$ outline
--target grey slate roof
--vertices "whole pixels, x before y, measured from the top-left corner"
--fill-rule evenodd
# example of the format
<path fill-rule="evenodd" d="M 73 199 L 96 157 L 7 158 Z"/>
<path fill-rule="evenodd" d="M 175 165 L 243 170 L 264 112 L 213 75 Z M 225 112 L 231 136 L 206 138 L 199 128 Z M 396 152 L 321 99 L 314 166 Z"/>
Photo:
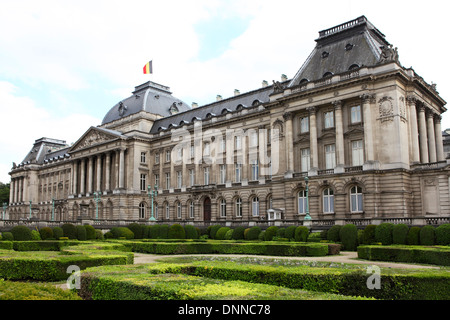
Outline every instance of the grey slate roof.
<path fill-rule="evenodd" d="M 61 140 L 45 138 L 41 138 L 36 140 L 31 150 L 20 164 L 27 164 L 31 163 L 42 164 L 45 160 L 54 159 L 60 159 L 60 157 L 66 157 L 66 154 L 69 148 L 65 141 Z"/>
<path fill-rule="evenodd" d="M 352 66 L 355 68 L 365 66 L 371 66 L 376 64 L 380 58 L 382 46 L 389 46 L 384 35 L 369 22 L 366 17 L 362 16 L 356 19 L 326 30 L 320 31 L 316 46 L 306 61 L 294 77 L 289 85 L 291 87 L 298 85 L 303 80 L 313 81 L 321 79 L 327 73 L 336 74 L 348 71 Z"/>
<path fill-rule="evenodd" d="M 168 87 L 149 81 L 136 87 L 133 95 L 121 101 L 111 108 L 102 121 L 102 125 L 139 112 L 141 111 L 145 111 L 165 117 L 171 115 L 170 109 L 172 105 L 175 105 L 179 112 L 181 112 L 192 109 L 191 107 L 179 99 L 173 96 Z"/>
<path fill-rule="evenodd" d="M 210 116 L 219 116 L 226 112 L 234 112 L 240 108 L 246 108 L 268 102 L 269 100 L 269 96 L 273 91 L 273 85 L 266 87 L 218 101 L 202 106 L 171 116 L 159 119 L 155 122 L 150 132 L 151 133 L 157 133 L 161 129 L 168 129 L 170 125 L 179 127 L 185 123 L 191 123 L 195 119 L 203 120 L 208 118 Z"/>

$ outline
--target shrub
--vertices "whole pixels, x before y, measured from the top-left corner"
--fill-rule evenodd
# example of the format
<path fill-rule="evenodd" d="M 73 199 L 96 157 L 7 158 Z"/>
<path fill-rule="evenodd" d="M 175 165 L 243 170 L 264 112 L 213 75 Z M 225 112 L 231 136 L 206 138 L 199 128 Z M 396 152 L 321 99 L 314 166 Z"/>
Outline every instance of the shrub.
<path fill-rule="evenodd" d="M 77 229 L 74 224 L 66 223 L 68 224 L 63 224 L 61 228 L 63 229 L 63 233 L 64 237 L 68 237 L 70 239 L 77 239 Z"/>
<path fill-rule="evenodd" d="M 420 227 L 411 227 L 408 232 L 407 237 L 407 244 L 410 245 L 419 245 L 419 239 Z"/>
<path fill-rule="evenodd" d="M 371 244 L 375 242 L 375 233 L 376 225 L 368 225 L 364 228 L 363 237 L 363 244 Z"/>
<path fill-rule="evenodd" d="M 450 224 L 445 224 L 438 226 L 435 230 L 436 240 L 436 244 L 441 245 L 450 245 Z"/>
<path fill-rule="evenodd" d="M 185 239 L 185 236 L 186 238 L 184 227 L 179 224 L 174 224 L 170 226 L 168 233 L 168 238 L 171 239 Z"/>
<path fill-rule="evenodd" d="M 185 225 L 184 227 L 185 231 L 185 235 L 186 239 L 198 239 L 199 236 L 198 233 L 197 229 L 194 226 L 190 225 Z"/>
<path fill-rule="evenodd" d="M 86 228 L 82 225 L 78 225 L 77 227 L 76 225 L 77 233 L 77 239 L 81 241 L 86 241 L 87 239 L 87 235 Z"/>
<path fill-rule="evenodd" d="M 14 237 L 12 233 L 10 232 L 3 232 L 2 235 L 2 240 L 5 241 L 13 241 L 14 239 Z"/>
<path fill-rule="evenodd" d="M 113 237 L 113 238 L 117 239 L 121 238 L 130 239 L 134 239 L 134 234 L 129 228 L 125 227 L 113 227 L 110 232 L 112 233 Z"/>
<path fill-rule="evenodd" d="M 339 235 L 341 226 L 339 225 L 333 225 L 327 232 L 327 240 L 334 242 L 338 242 L 340 241 L 340 237 Z"/>
<path fill-rule="evenodd" d="M 285 234 L 286 228 L 278 228 L 277 232 L 276 237 L 281 238 L 285 238 Z"/>
<path fill-rule="evenodd" d="M 233 236 L 234 231 L 235 230 L 231 229 L 230 230 L 229 229 L 225 235 L 224 239 L 227 240 L 231 240 L 232 238 L 232 234 Z"/>
<path fill-rule="evenodd" d="M 382 243 L 384 245 L 391 245 L 392 243 L 392 234 L 393 224 L 389 223 L 382 223 L 376 227 L 375 230 L 375 241 L 378 242 Z"/>
<path fill-rule="evenodd" d="M 295 235 L 294 237 L 296 242 L 306 242 L 309 234 L 309 230 L 307 227 L 303 226 L 298 226 L 295 230 Z"/>
<path fill-rule="evenodd" d="M 264 236 L 264 240 L 267 241 L 272 241 L 273 239 L 273 237 L 277 235 L 278 227 L 276 226 L 269 226 L 265 231 Z"/>
<path fill-rule="evenodd" d="M 357 227 L 353 224 L 347 224 L 343 226 L 342 226 L 340 230 L 340 238 L 344 248 L 343 249 L 347 251 L 356 251 L 356 249 L 358 245 L 358 232 Z"/>
<path fill-rule="evenodd" d="M 262 231 L 258 234 L 258 240 L 260 241 L 264 241 L 265 230 L 264 232 L 264 230 Z"/>
<path fill-rule="evenodd" d="M 96 238 L 96 230 L 93 226 L 89 225 L 84 225 L 84 227 L 86 231 L 86 239 L 89 240 L 95 240 Z"/>
<path fill-rule="evenodd" d="M 290 226 L 286 228 L 285 233 L 285 238 L 291 239 L 290 240 L 295 238 L 295 234 L 296 226 Z"/>
<path fill-rule="evenodd" d="M 134 238 L 137 239 L 143 239 L 144 227 L 145 226 L 137 223 L 132 223 L 127 226 L 134 234 Z"/>
<path fill-rule="evenodd" d="M 16 226 L 11 229 L 11 232 L 15 241 L 27 241 L 32 240 L 32 236 L 31 231 L 28 227 L 18 225 L 20 226 Z"/>
<path fill-rule="evenodd" d="M 40 233 L 36 230 L 32 230 L 31 233 L 32 240 L 37 241 L 41 240 Z"/>
<path fill-rule="evenodd" d="M 232 239 L 237 240 L 243 240 L 244 238 L 244 236 L 245 228 L 241 226 L 239 227 L 238 227 L 233 230 Z"/>
<path fill-rule="evenodd" d="M 95 233 L 95 239 L 98 240 L 104 240 L 105 237 L 104 236 L 103 232 L 99 229 L 94 229 Z"/>
<path fill-rule="evenodd" d="M 327 240 L 327 234 L 328 230 L 323 230 L 320 232 L 320 236 L 322 240 Z"/>
<path fill-rule="evenodd" d="M 407 237 L 409 229 L 409 227 L 405 224 L 398 224 L 393 226 L 392 234 L 393 240 L 393 244 L 406 244 L 407 242 Z"/>
<path fill-rule="evenodd" d="M 224 240 L 225 238 L 226 233 L 231 229 L 228 227 L 220 227 L 222 228 L 218 229 L 215 235 L 215 239 L 220 240 Z"/>
<path fill-rule="evenodd" d="M 113 233 L 110 231 L 109 231 L 105 233 L 104 236 L 105 239 L 113 239 L 114 237 Z"/>
<path fill-rule="evenodd" d="M 49 239 L 54 238 L 53 230 L 49 227 L 44 227 L 39 230 L 40 234 L 42 240 L 46 240 Z"/>
<path fill-rule="evenodd" d="M 216 234 L 218 230 L 223 226 L 220 225 L 215 225 L 211 226 L 209 233 L 209 237 L 212 239 L 215 239 Z"/>
<path fill-rule="evenodd" d="M 60 227 L 54 227 L 52 228 L 53 234 L 53 238 L 57 240 L 59 240 L 59 238 L 64 236 L 64 233 L 62 228 Z"/>
<path fill-rule="evenodd" d="M 435 229 L 434 227 L 430 225 L 425 225 L 427 226 L 423 226 L 420 230 L 419 236 L 420 244 L 423 245 L 434 245 L 435 243 Z"/>
<path fill-rule="evenodd" d="M 258 237 L 261 232 L 261 228 L 257 226 L 254 226 L 250 228 L 247 234 L 247 240 L 258 240 Z"/>
<path fill-rule="evenodd" d="M 164 225 L 160 225 L 158 239 L 167 239 L 169 238 L 168 234 L 169 230 L 169 225 L 165 224 Z"/>

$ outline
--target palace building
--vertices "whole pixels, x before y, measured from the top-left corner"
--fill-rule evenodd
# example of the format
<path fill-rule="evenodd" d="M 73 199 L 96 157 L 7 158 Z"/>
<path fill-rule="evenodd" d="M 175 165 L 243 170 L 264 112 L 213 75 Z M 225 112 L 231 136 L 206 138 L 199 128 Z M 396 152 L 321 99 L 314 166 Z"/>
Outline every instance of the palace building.
<path fill-rule="evenodd" d="M 277 221 L 288 224 L 303 221 L 308 214 L 314 222 L 332 225 L 335 220 L 370 221 L 377 219 L 450 218 L 450 167 L 445 158 L 440 121 L 446 104 L 437 91 L 412 69 L 401 66 L 398 51 L 365 16 L 319 32 L 315 47 L 291 80 L 283 75 L 279 81 L 263 81 L 261 86 L 250 92 L 241 93 L 237 90 L 230 98 L 217 97 L 217 101 L 203 106 L 189 105 L 172 95 L 170 88 L 150 81 L 135 87 L 130 97 L 122 100 L 108 111 L 100 125 L 91 127 L 71 146 L 58 139 L 38 138 L 22 162 L 12 167 L 10 201 L 8 212 L 10 220 L 32 217 L 43 220 L 72 221 L 82 217 L 96 219 L 149 221 L 152 213 L 159 223 L 174 223 L 246 225 L 269 221 Z M 157 194 L 152 199 L 148 187 L 153 191 L 157 185 Z"/>

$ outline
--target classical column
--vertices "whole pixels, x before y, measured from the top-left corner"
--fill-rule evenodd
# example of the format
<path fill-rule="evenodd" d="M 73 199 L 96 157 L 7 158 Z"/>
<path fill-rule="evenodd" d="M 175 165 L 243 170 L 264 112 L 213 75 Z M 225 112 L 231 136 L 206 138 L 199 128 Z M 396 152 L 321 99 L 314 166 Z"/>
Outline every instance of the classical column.
<path fill-rule="evenodd" d="M 101 163 L 102 159 L 100 153 L 98 156 L 97 154 L 97 159 L 96 178 L 96 191 L 99 192 L 101 191 L 101 172 L 102 174 L 101 167 Z"/>
<path fill-rule="evenodd" d="M 309 111 L 310 119 L 309 117 L 310 133 L 310 154 L 312 159 L 311 164 L 312 164 L 312 168 L 310 169 L 314 169 L 317 170 L 319 166 L 318 163 L 318 153 L 317 134 L 316 113 L 316 107 L 308 107 L 307 110 Z"/>
<path fill-rule="evenodd" d="M 105 166 L 106 167 L 105 174 L 105 190 L 106 192 L 110 191 L 110 168 L 111 158 L 111 154 L 109 151 L 106 155 Z"/>
<path fill-rule="evenodd" d="M 429 162 L 428 151 L 428 143 L 426 126 L 425 113 L 425 106 L 421 105 L 419 109 L 419 131 L 420 145 L 421 163 L 427 163 Z"/>
<path fill-rule="evenodd" d="M 435 131 L 434 126 L 434 113 L 430 110 L 427 115 L 427 130 L 428 128 L 427 134 L 428 138 L 429 156 L 429 162 L 437 162 L 436 151 Z"/>
<path fill-rule="evenodd" d="M 410 135 L 411 139 L 412 157 L 411 161 L 414 162 L 420 162 L 420 157 L 419 138 L 417 120 L 416 99 L 413 97 L 407 97 L 406 101 L 409 106 L 410 122 Z"/>
<path fill-rule="evenodd" d="M 287 173 L 293 173 L 294 169 L 294 161 L 293 157 L 294 153 L 293 148 L 293 131 L 292 118 L 292 114 L 291 112 L 287 112 L 283 114 L 284 121 L 285 119 L 286 137 L 285 141 L 286 145 L 285 147 L 286 153 Z"/>
<path fill-rule="evenodd" d="M 72 185 L 72 193 L 73 195 L 77 194 L 78 184 L 78 163 L 76 159 L 73 163 L 73 169 L 72 174 L 73 178 Z"/>
<path fill-rule="evenodd" d="M 19 177 L 19 181 L 18 196 L 18 201 L 19 203 L 23 202 L 23 177 Z"/>
<path fill-rule="evenodd" d="M 445 157 L 443 147 L 443 141 L 441 127 L 441 121 L 442 117 L 440 115 L 436 115 L 435 120 L 435 133 L 436 147 L 437 161 L 441 161 L 445 160 Z"/>
<path fill-rule="evenodd" d="M 336 124 L 335 122 L 336 136 L 336 142 L 337 162 L 337 166 L 342 166 L 342 168 L 345 164 L 344 141 L 343 129 L 342 106 L 342 101 L 334 101 L 333 104 L 335 108 L 335 116 Z"/>
<path fill-rule="evenodd" d="M 81 158 L 80 171 L 80 192 L 79 196 L 83 196 L 85 193 L 85 180 L 86 182 L 85 173 L 85 158 L 83 158 L 82 160 Z"/>
<path fill-rule="evenodd" d="M 10 204 L 14 203 L 14 189 L 15 179 L 11 179 L 10 186 L 10 191 L 9 204 L 12 205 Z"/>
<path fill-rule="evenodd" d="M 87 196 L 91 195 L 93 191 L 93 156 L 90 156 L 88 159 L 88 179 L 87 192 Z"/>
<path fill-rule="evenodd" d="M 124 155 L 125 149 L 121 148 L 119 152 L 120 152 L 119 159 L 119 189 L 123 189 L 124 188 L 125 170 L 124 165 L 125 159 Z"/>
<path fill-rule="evenodd" d="M 374 155 L 373 129 L 373 124 L 371 111 L 370 106 L 371 100 L 374 99 L 374 95 L 370 94 L 364 94 L 360 96 L 362 102 L 362 106 L 364 126 L 364 141 L 365 157 L 365 161 L 371 161 L 375 160 Z"/>

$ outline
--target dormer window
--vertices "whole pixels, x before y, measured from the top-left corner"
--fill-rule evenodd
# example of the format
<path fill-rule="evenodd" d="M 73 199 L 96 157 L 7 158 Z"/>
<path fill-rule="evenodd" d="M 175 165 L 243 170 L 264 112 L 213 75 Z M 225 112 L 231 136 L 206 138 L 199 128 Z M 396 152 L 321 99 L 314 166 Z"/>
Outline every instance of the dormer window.
<path fill-rule="evenodd" d="M 333 73 L 331 72 L 326 72 L 323 76 L 323 78 L 325 78 L 333 76 Z"/>
<path fill-rule="evenodd" d="M 179 111 L 177 107 L 175 102 L 174 102 L 169 109 L 170 114 L 173 115 L 178 113 Z"/>
<path fill-rule="evenodd" d="M 349 67 L 349 71 L 352 70 L 358 69 L 359 67 L 359 65 L 355 64 L 353 64 Z"/>

